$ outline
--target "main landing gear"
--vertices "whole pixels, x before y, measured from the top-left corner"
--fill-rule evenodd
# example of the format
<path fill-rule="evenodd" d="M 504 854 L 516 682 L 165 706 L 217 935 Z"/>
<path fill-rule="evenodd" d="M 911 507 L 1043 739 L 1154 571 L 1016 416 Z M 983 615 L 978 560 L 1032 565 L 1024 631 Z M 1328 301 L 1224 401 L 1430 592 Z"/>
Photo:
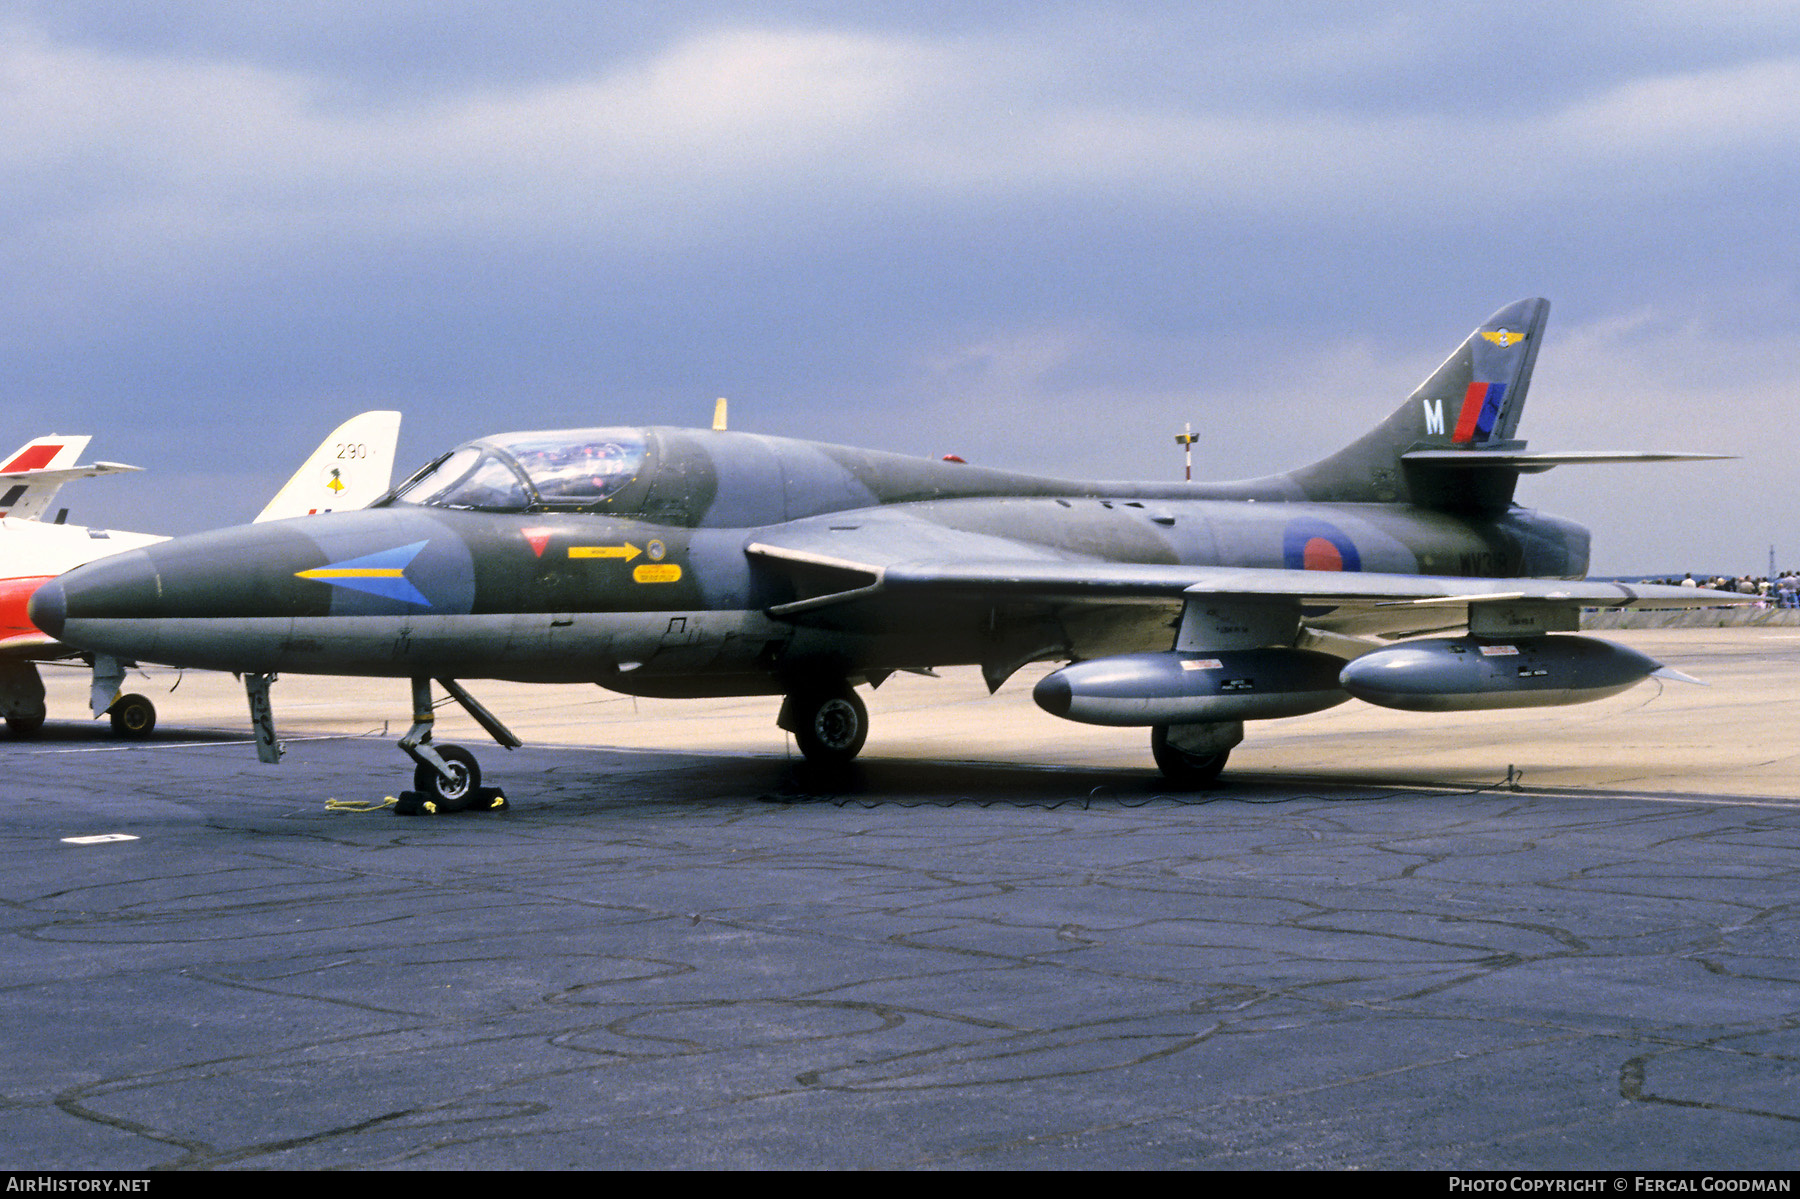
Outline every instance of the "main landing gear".
<path fill-rule="evenodd" d="M 1216 782 L 1226 763 L 1232 748 L 1242 741 L 1244 734 L 1242 721 L 1170 725 L 1157 725 L 1152 728 L 1151 745 L 1153 758 L 1167 781 L 1177 789 L 1191 790 L 1209 787 Z"/>
<path fill-rule="evenodd" d="M 868 736 L 869 720 L 866 706 L 846 681 L 797 688 L 786 695 L 776 723 L 792 735 L 809 765 L 840 769 L 855 760 Z M 1151 732 L 1152 756 L 1170 787 L 1194 791 L 1215 785 L 1234 747 L 1244 739 L 1244 724 L 1240 721 L 1153 725 Z"/>
<path fill-rule="evenodd" d="M 801 751 L 809 762 L 828 767 L 841 767 L 852 761 L 862 749 L 867 737 L 869 722 L 867 708 L 847 682 L 795 690 L 786 696 L 777 720 L 778 727 L 792 733 Z"/>

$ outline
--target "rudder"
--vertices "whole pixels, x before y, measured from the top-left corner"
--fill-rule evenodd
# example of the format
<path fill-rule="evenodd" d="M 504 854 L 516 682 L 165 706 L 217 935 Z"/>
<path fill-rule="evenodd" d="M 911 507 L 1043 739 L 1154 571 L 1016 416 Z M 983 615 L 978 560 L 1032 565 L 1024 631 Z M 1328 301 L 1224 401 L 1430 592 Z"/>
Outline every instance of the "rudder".
<path fill-rule="evenodd" d="M 1549 306 L 1547 299 L 1530 299 L 1510 304 L 1485 321 L 1432 376 L 1413 393 L 1423 427 L 1419 444 L 1408 448 L 1493 448 L 1512 439 L 1522 411 Z"/>

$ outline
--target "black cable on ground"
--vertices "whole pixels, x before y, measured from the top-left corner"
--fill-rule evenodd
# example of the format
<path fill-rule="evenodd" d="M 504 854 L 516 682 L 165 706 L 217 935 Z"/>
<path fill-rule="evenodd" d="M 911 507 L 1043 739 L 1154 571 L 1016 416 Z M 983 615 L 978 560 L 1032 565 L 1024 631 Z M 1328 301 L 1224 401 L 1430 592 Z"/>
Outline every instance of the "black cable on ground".
<path fill-rule="evenodd" d="M 979 799 L 969 796 L 942 797 L 910 800 L 815 794 L 800 792 L 767 793 L 757 797 L 758 802 L 785 804 L 826 804 L 840 808 L 855 806 L 867 809 L 890 806 L 904 808 L 974 806 L 978 808 L 1011 807 L 1052 811 L 1075 805 L 1087 811 L 1111 788 L 1101 785 L 1085 795 L 1050 801 L 1036 800 Z M 1234 794 L 1222 789 L 1205 793 L 1156 793 L 1138 798 L 1108 797 L 1103 801 L 1114 808 L 1136 809 L 1160 802 L 1183 806 L 1204 806 L 1227 801 L 1260 806 L 1306 801 L 1329 802 L 1376 802 L 1418 795 L 1417 788 L 1363 796 L 1300 794 L 1263 798 Z M 1506 780 L 1472 788 L 1431 790 L 1433 797 L 1463 797 L 1501 791 L 1517 791 L 1522 774 L 1510 766 Z"/>

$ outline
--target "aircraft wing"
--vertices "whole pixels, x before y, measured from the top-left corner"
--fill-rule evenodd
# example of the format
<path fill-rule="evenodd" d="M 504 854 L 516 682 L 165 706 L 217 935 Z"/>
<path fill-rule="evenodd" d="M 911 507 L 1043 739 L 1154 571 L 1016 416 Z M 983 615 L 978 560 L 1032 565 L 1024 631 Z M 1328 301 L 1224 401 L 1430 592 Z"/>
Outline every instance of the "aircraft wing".
<path fill-rule="evenodd" d="M 1473 605 L 1521 605 L 1576 610 L 1583 608 L 1681 608 L 1737 605 L 1755 598 L 1731 593 L 1661 585 L 1518 578 L 1480 578 L 1199 565 L 1129 563 L 1063 554 L 1025 542 L 949 529 L 926 522 L 883 520 L 853 530 L 801 522 L 753 541 L 746 552 L 793 580 L 798 597 L 768 609 L 771 616 L 799 621 L 826 616 L 832 609 L 885 601 L 887 620 L 913 606 L 1032 604 L 1058 609 L 1149 604 L 1177 613 L 1187 601 L 1208 599 L 1298 604 L 1307 627 L 1350 636 L 1401 636 L 1463 627 Z"/>

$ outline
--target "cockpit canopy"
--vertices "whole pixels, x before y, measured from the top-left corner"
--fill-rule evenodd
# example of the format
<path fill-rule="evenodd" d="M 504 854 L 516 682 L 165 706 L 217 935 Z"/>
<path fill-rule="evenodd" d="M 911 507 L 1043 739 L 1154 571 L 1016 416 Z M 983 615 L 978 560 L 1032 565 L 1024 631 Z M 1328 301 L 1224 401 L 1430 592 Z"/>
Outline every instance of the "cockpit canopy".
<path fill-rule="evenodd" d="M 516 512 L 591 509 L 605 502 L 639 475 L 647 456 L 646 441 L 642 430 L 623 428 L 588 429 L 510 433 L 470 442 L 433 461 L 397 488 L 386 503 L 415 504 L 442 508 Z"/>

